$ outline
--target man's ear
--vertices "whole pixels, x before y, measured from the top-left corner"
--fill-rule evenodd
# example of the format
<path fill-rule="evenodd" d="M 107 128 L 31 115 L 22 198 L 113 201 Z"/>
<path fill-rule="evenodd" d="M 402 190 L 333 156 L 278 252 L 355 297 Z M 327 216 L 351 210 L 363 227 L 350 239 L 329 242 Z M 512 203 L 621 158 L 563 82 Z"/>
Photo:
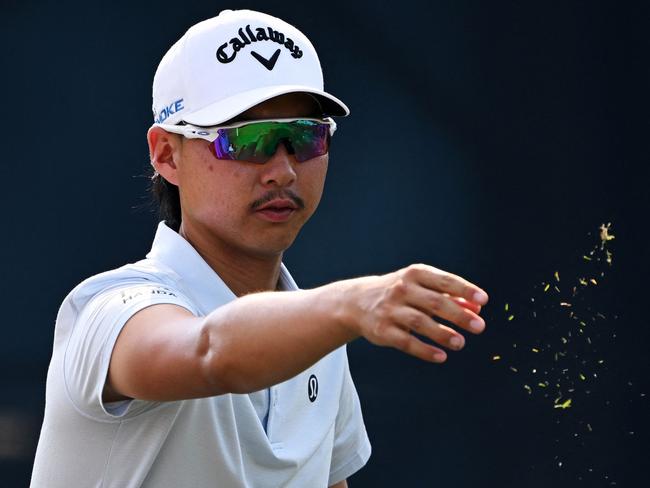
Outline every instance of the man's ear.
<path fill-rule="evenodd" d="M 168 182 L 178 186 L 178 166 L 177 164 L 180 159 L 182 141 L 180 136 L 167 132 L 163 129 L 157 126 L 153 126 L 148 129 L 147 136 L 151 163 L 155 170 Z"/>

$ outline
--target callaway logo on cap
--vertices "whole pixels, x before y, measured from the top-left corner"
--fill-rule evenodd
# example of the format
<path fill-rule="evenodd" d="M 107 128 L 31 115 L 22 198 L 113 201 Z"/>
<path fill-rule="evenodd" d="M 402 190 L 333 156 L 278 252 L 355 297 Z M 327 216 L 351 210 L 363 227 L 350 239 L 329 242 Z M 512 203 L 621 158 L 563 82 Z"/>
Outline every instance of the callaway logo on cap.
<path fill-rule="evenodd" d="M 173 45 L 160 62 L 153 81 L 153 110 L 155 123 L 176 124 L 182 121 L 193 125 L 206 126 L 217 125 L 270 98 L 292 92 L 307 92 L 315 95 L 328 115 L 348 116 L 349 110 L 342 101 L 324 91 L 323 76 L 319 60 L 314 47 L 304 34 L 291 25 L 273 16 L 250 10 L 224 10 L 218 16 L 194 25 Z"/>

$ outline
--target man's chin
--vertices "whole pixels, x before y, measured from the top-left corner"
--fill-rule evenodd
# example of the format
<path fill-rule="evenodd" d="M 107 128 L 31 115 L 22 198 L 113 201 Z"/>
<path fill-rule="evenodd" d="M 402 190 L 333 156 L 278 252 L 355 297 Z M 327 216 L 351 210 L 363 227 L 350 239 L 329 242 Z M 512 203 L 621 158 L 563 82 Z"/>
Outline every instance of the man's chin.
<path fill-rule="evenodd" d="M 295 239 L 292 239 L 288 242 L 283 242 L 271 243 L 267 242 L 256 247 L 255 253 L 262 257 L 274 257 L 281 256 L 293 243 Z"/>
<path fill-rule="evenodd" d="M 240 243 L 241 247 L 244 248 L 247 253 L 262 258 L 272 258 L 280 256 L 293 244 L 297 235 L 292 233 L 291 235 L 284 235 L 280 236 L 276 235 L 267 235 L 261 234 L 254 242 Z"/>

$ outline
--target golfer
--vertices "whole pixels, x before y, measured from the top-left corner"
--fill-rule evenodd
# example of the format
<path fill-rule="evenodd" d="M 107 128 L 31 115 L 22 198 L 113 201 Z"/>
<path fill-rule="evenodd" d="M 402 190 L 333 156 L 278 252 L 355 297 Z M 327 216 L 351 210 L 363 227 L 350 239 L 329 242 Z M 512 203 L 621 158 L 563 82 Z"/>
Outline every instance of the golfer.
<path fill-rule="evenodd" d="M 250 10 L 226 11 L 189 29 L 162 58 L 153 81 L 154 122 L 147 135 L 154 174 L 153 185 L 163 216 L 146 259 L 89 278 L 72 290 L 60 306 L 55 329 L 53 353 L 48 373 L 45 414 L 32 476 L 32 488 L 126 488 L 347 487 L 346 479 L 367 463 L 371 449 L 347 360 L 345 344 L 360 337 L 434 363 L 445 362 L 448 350 L 462 350 L 465 338 L 455 329 L 435 322 L 442 319 L 474 334 L 486 327 L 478 313 L 489 297 L 480 288 L 459 277 L 421 263 L 388 274 L 335 282 L 311 290 L 300 290 L 282 262 L 283 254 L 319 205 L 328 166 L 328 151 L 337 127 L 332 117 L 348 115 L 345 104 L 325 91 L 320 63 L 312 44 L 298 29 L 277 18 Z"/>

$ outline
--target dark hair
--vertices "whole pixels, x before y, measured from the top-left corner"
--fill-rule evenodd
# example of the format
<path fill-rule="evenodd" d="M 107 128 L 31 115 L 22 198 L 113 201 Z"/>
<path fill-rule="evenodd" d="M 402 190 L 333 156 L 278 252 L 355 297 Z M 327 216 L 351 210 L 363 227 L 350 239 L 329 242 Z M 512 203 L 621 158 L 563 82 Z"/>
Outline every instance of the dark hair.
<path fill-rule="evenodd" d="M 175 231 L 179 230 L 181 222 L 181 207 L 178 187 L 164 179 L 158 172 L 155 171 L 151 177 L 151 185 L 150 189 L 153 199 L 157 203 L 159 211 L 159 217 L 163 220 L 165 220 L 167 225 Z"/>

